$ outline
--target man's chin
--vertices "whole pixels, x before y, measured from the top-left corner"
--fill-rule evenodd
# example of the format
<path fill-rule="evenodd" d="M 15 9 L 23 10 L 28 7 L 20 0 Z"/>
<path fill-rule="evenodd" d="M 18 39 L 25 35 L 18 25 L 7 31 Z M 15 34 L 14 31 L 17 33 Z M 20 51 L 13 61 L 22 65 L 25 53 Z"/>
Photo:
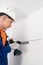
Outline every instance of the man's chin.
<path fill-rule="evenodd" d="M 9 27 L 4 28 L 2 27 L 3 30 L 7 30 L 8 28 Z"/>
<path fill-rule="evenodd" d="M 7 27 L 2 29 L 6 30 L 11 27 Z"/>

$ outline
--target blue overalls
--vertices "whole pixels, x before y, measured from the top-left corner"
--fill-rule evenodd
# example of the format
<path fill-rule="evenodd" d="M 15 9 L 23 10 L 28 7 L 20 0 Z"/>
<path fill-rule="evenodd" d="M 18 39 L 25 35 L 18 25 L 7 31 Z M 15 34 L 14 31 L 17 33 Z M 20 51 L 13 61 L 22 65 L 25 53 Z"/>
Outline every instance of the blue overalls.
<path fill-rule="evenodd" d="M 6 45 L 4 46 L 2 45 L 1 36 L 0 39 L 0 65 L 8 65 L 7 55 L 11 50 L 10 45 L 9 47 L 8 41 L 6 41 Z"/>

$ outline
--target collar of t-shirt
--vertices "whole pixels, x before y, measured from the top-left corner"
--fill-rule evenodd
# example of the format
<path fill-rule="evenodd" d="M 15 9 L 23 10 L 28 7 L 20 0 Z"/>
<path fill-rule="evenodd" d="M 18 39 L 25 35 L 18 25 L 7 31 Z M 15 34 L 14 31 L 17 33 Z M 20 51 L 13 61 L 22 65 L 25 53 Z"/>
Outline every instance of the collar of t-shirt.
<path fill-rule="evenodd" d="M 4 30 L 0 29 L 0 36 L 2 40 L 2 45 L 5 46 L 6 42 L 6 38 L 7 36 Z"/>

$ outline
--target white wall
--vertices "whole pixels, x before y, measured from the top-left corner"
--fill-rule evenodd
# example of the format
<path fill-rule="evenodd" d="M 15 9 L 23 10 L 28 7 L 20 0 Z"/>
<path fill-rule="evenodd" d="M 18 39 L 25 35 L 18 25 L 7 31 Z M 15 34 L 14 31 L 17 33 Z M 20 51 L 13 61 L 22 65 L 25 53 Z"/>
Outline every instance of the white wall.
<path fill-rule="evenodd" d="M 40 8 L 40 9 L 32 14 L 28 17 L 26 22 L 26 26 L 25 30 L 27 31 L 25 31 L 26 37 L 25 37 L 28 41 L 30 39 L 34 39 L 41 38 L 42 40 L 37 41 L 33 41 L 29 43 L 28 50 L 28 52 L 27 53 L 23 55 L 22 60 L 22 64 L 20 65 L 43 65 L 43 8 Z"/>
<path fill-rule="evenodd" d="M 30 45 L 26 45 L 20 46 L 21 51 L 23 52 L 21 56 L 14 56 L 13 54 L 13 50 L 9 55 L 9 65 L 43 65 L 43 8 L 40 8 L 40 9 L 32 14 L 28 17 L 13 25 L 15 26 L 12 28 L 14 33 L 13 36 L 15 37 L 12 37 L 16 40 L 26 41 L 27 40 L 31 40 L 34 39 L 32 40 L 37 39 L 42 39 L 38 41 L 30 41 L 29 44 Z"/>

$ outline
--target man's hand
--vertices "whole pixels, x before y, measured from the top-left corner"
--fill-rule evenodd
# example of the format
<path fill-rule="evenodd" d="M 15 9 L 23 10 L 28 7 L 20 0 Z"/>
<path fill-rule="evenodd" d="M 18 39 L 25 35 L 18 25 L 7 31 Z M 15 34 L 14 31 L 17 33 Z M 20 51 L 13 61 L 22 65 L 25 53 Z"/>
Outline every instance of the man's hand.
<path fill-rule="evenodd" d="M 13 44 L 9 44 L 9 45 L 11 48 L 12 49 L 18 49 L 19 48 L 19 44 L 15 43 L 11 43 Z"/>
<path fill-rule="evenodd" d="M 18 42 L 14 42 L 13 39 L 9 39 L 9 45 L 11 48 L 12 49 L 18 49 L 19 48 L 19 44 L 16 43 Z"/>

